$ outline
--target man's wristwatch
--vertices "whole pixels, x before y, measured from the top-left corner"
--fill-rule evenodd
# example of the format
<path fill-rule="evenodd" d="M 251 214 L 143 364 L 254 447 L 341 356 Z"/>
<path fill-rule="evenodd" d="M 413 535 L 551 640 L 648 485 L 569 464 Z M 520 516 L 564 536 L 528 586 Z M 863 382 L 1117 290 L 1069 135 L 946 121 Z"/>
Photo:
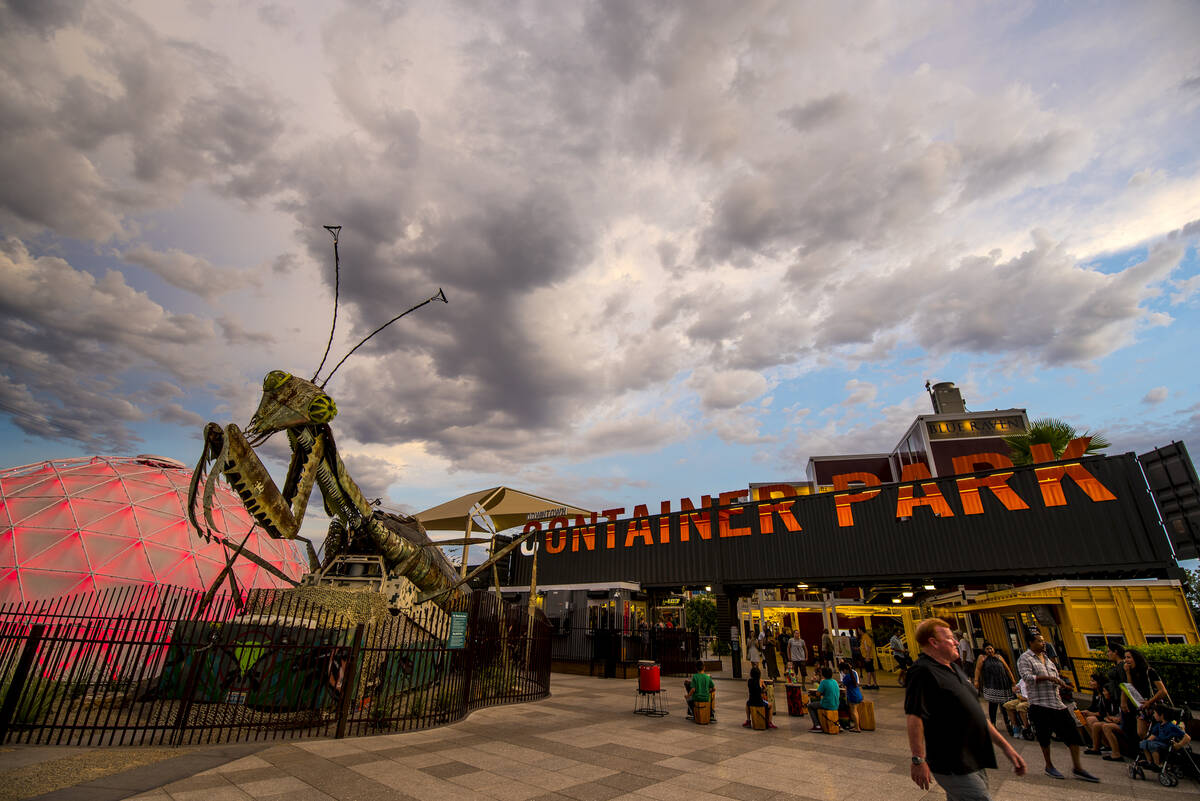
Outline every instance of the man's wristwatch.
<path fill-rule="evenodd" d="M 920 765 L 925 763 L 925 758 L 920 756 L 912 756 L 911 761 L 912 765 Z"/>

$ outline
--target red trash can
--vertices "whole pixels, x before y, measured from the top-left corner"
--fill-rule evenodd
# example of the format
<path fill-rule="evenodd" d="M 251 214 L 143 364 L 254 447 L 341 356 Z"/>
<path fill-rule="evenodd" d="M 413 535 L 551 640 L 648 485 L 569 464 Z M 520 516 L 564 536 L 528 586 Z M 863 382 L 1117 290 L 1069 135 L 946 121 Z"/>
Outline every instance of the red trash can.
<path fill-rule="evenodd" d="M 639 680 L 639 684 L 638 688 L 640 692 L 659 692 L 661 688 L 660 683 L 660 666 L 656 663 L 648 661 L 641 661 L 638 666 L 639 671 L 638 676 Z"/>

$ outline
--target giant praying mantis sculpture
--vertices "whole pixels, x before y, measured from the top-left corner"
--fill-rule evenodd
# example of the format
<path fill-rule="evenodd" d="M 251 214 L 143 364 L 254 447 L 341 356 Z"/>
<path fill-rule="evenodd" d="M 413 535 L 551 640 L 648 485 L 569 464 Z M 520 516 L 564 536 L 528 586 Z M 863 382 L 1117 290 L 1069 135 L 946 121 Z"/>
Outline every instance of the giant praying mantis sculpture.
<path fill-rule="evenodd" d="M 324 388 L 336 370 L 366 340 L 405 315 L 435 300 L 448 301 L 440 289 L 438 294 L 398 315 L 363 339 L 333 369 L 319 386 L 315 382 L 325 358 L 310 381 L 280 370 L 269 371 L 264 380 L 262 398 L 245 432 L 234 422 L 223 426 L 210 421 L 204 429 L 204 446 L 190 485 L 188 508 L 190 522 L 205 540 L 219 540 L 234 552 L 212 589 L 229 574 L 233 558 L 241 554 L 283 579 L 288 577 L 253 553 L 220 535 L 212 515 L 212 501 L 218 476 L 224 476 L 258 526 L 273 538 L 300 539 L 306 543 L 311 569 L 320 569 L 312 543 L 298 535 L 314 484 L 320 487 L 326 513 L 332 518 L 325 547 L 324 564 L 328 565 L 339 553 L 370 553 L 382 556 L 389 576 L 404 576 L 425 594 L 435 593 L 448 600 L 459 581 L 452 567 L 416 519 L 376 510 L 350 476 L 336 447 L 330 425 L 338 406 Z M 279 431 L 287 432 L 291 458 L 282 492 L 254 450 Z M 206 528 L 197 521 L 195 510 L 200 481 L 207 471 L 202 507 Z M 325 226 L 334 237 L 335 265 L 341 263 L 336 251 L 340 226 Z"/>

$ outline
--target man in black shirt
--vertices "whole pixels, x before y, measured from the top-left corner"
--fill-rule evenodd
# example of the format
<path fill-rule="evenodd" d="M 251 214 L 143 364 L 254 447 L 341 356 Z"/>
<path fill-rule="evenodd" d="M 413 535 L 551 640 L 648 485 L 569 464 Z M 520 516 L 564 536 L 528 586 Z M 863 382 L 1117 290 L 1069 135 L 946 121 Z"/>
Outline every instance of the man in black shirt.
<path fill-rule="evenodd" d="M 916 629 L 916 639 L 923 653 L 908 672 L 905 706 L 908 739 L 912 755 L 911 778 L 921 789 L 928 789 L 933 777 L 946 793 L 948 801 L 990 801 L 985 770 L 997 767 L 993 743 L 1001 748 L 1017 776 L 1025 775 L 1026 765 L 1022 758 L 988 720 L 979 704 L 973 684 L 957 665 L 958 643 L 948 623 L 939 618 L 923 620 Z"/>

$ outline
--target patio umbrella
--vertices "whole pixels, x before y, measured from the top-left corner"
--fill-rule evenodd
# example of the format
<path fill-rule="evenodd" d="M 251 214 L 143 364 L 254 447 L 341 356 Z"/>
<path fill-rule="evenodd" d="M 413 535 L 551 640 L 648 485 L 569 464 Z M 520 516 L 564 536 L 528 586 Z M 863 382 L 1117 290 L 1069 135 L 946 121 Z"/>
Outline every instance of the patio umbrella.
<path fill-rule="evenodd" d="M 467 566 L 467 550 L 471 544 L 491 542 L 492 536 L 471 538 L 472 529 L 476 527 L 491 534 L 521 525 L 528 521 L 531 515 L 546 519 L 558 516 L 592 515 L 591 511 L 558 501 L 504 486 L 500 486 L 469 493 L 414 515 L 428 531 L 463 531 L 463 555 L 460 574 L 465 577 Z"/>

